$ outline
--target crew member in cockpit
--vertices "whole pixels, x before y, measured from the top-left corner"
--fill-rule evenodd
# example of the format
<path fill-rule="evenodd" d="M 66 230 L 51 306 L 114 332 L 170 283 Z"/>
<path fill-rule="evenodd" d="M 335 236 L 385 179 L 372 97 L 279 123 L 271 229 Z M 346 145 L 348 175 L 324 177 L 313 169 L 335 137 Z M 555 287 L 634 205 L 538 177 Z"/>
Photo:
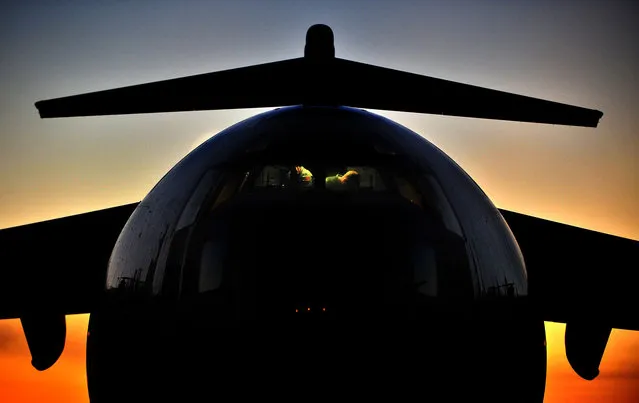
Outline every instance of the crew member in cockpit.
<path fill-rule="evenodd" d="M 326 177 L 326 187 L 329 189 L 340 188 L 347 184 L 351 182 L 353 178 L 359 175 L 358 171 L 353 170 L 349 170 L 344 174 L 338 174 L 331 176 Z"/>
<path fill-rule="evenodd" d="M 295 169 L 297 176 L 298 180 L 302 186 L 306 187 L 310 187 L 314 184 L 314 179 L 313 175 L 310 170 L 309 170 L 302 166 L 296 166 Z"/>
<path fill-rule="evenodd" d="M 353 170 L 349 170 L 343 174 L 338 174 L 326 177 L 326 189 L 339 189 L 344 188 L 346 184 L 352 183 L 353 179 L 359 175 L 358 171 Z M 313 185 L 314 179 L 313 175 L 311 171 L 300 165 L 295 167 L 296 174 L 299 182 L 305 187 L 309 187 Z"/>

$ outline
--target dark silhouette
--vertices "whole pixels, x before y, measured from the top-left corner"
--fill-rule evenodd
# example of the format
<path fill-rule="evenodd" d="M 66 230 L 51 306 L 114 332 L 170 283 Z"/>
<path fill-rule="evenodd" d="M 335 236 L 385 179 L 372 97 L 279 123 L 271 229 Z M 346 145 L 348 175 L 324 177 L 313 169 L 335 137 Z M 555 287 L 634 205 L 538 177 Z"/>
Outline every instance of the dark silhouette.
<path fill-rule="evenodd" d="M 567 322 L 566 349 L 571 366 L 585 379 L 595 378 L 611 327 L 639 330 L 635 271 L 638 242 L 497 209 L 466 173 L 440 150 L 410 130 L 357 107 L 458 116 L 596 127 L 602 112 L 428 77 L 336 58 L 331 29 L 323 24 L 310 27 L 302 58 L 38 102 L 36 106 L 43 118 L 242 108 L 293 105 L 253 117 L 231 127 L 185 157 L 153 189 L 142 202 L 0 231 L 3 280 L 0 284 L 0 318 L 21 318 L 35 367 L 42 371 L 55 363 L 65 343 L 64 314 L 91 313 L 87 343 L 87 377 L 91 401 L 154 401 L 179 392 L 181 401 L 231 395 L 240 399 L 245 390 L 265 396 L 282 398 L 351 396 L 363 399 L 384 397 L 397 400 L 419 397 L 457 401 L 471 392 L 474 400 L 542 402 L 546 372 L 544 320 Z M 334 167 L 371 167 L 365 191 L 333 193 L 324 179 Z M 315 186 L 287 186 L 287 172 Z M 297 167 L 294 173 L 280 167 Z"/>

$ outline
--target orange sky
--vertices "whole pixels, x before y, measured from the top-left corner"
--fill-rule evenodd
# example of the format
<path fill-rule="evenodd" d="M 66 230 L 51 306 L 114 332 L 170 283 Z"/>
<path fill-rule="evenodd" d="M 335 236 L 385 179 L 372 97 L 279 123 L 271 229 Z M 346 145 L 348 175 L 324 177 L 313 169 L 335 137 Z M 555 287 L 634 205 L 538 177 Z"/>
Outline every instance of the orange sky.
<path fill-rule="evenodd" d="M 635 213 L 639 196 L 639 47 L 637 41 L 638 2 L 577 0 L 524 2 L 468 1 L 461 8 L 457 2 L 400 0 L 371 2 L 321 0 L 296 7 L 289 1 L 245 0 L 241 2 L 154 2 L 151 8 L 140 2 L 103 2 L 86 7 L 82 2 L 17 2 L 0 13 L 0 207 L 0 228 L 9 227 L 139 201 L 180 158 L 211 134 L 265 109 L 46 120 L 39 119 L 33 103 L 38 100 L 302 56 L 305 30 L 317 22 L 329 24 L 336 34 L 336 55 L 343 58 L 601 110 L 605 113 L 597 129 L 540 125 L 388 112 L 381 113 L 423 135 L 451 156 L 472 176 L 498 207 L 639 240 L 639 214 Z M 30 367 L 27 349 L 17 320 L 0 321 L 0 402 L 85 401 L 84 338 L 87 316 L 69 317 L 68 343 L 60 362 L 42 374 Z M 592 383 L 580 379 L 568 366 L 563 348 L 563 325 L 547 324 L 549 353 L 547 402 L 639 402 L 639 332 L 614 331 L 601 367 L 602 375 Z"/>
<path fill-rule="evenodd" d="M 10 403 L 60 402 L 69 403 L 88 403 L 88 398 L 86 386 L 85 361 L 86 332 L 88 320 L 88 315 L 67 316 L 68 332 L 66 347 L 59 361 L 47 371 L 39 372 L 31 367 L 28 349 L 18 320 L 8 320 L 0 321 L 0 401 Z M 571 369 L 565 357 L 563 341 L 565 326 L 561 324 L 546 323 L 548 346 L 548 371 L 545 403 L 567 403 L 571 402 L 590 403 L 600 402 L 635 403 L 639 400 L 639 332 L 615 330 L 611 334 L 608 346 L 600 367 L 601 373 L 598 378 L 590 382 L 579 378 Z"/>

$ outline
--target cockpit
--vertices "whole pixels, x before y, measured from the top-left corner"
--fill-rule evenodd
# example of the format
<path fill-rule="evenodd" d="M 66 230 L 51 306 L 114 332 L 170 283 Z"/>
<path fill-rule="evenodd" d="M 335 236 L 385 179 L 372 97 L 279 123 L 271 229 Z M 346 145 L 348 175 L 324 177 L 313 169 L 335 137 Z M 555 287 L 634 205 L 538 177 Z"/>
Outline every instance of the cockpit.
<path fill-rule="evenodd" d="M 233 129 L 233 141 L 223 133 L 203 144 L 173 169 L 142 202 L 123 231 L 112 256 L 107 289 L 125 295 L 134 294 L 143 298 L 163 296 L 206 307 L 207 316 L 222 324 L 261 320 L 297 323 L 293 318 L 335 319 L 339 322 L 393 320 L 429 316 L 444 306 L 446 314 L 467 309 L 482 290 L 503 281 L 511 282 L 518 280 L 501 274 L 514 272 L 503 263 L 522 265 L 513 251 L 482 247 L 482 243 L 497 245 L 491 238 L 509 236 L 499 215 L 480 190 L 454 184 L 472 180 L 434 148 L 415 150 L 424 140 L 413 142 L 403 129 L 374 124 L 377 134 L 358 122 L 359 114 L 350 110 L 295 109 Z M 380 135 L 380 130 L 399 130 L 399 134 Z M 322 119 L 325 113 L 339 114 L 340 118 Z M 298 122 L 296 113 L 312 114 Z M 525 290 L 521 287 L 514 289 L 514 295 Z M 139 281 L 121 281 L 125 276 Z"/>
<path fill-rule="evenodd" d="M 321 184 L 323 182 L 326 189 L 334 191 L 357 190 L 380 190 L 384 189 L 383 180 L 375 169 L 371 167 L 353 167 L 348 166 L 341 168 L 334 167 L 321 170 L 327 174 L 324 178 L 318 178 Z M 315 182 L 316 178 L 310 170 L 302 165 L 297 165 L 293 167 L 281 165 L 268 165 L 263 167 L 261 171 L 255 179 L 254 187 L 265 188 L 278 188 L 311 189 L 315 187 Z"/>
<path fill-rule="evenodd" d="M 398 319 L 402 315 L 415 315 L 414 306 L 425 309 L 436 300 L 464 301 L 472 299 L 473 291 L 465 242 L 454 213 L 433 175 L 409 171 L 389 160 L 365 164 L 331 163 L 325 164 L 314 161 L 264 161 L 249 159 L 203 176 L 180 220 L 174 239 L 183 239 L 169 256 L 167 270 L 182 273 L 181 296 L 226 301 L 218 316 L 233 314 L 234 318 L 284 320 L 289 323 L 292 318 L 321 320 L 326 319 L 379 320 L 381 315 Z M 180 256 L 177 262 L 171 256 Z"/>

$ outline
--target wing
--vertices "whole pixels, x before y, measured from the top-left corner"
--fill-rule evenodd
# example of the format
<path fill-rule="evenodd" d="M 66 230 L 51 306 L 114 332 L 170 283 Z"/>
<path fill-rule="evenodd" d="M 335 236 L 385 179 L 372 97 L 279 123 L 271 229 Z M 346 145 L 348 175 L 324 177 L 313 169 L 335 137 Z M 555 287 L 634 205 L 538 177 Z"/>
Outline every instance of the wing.
<path fill-rule="evenodd" d="M 529 283 L 529 293 L 534 310 L 545 321 L 566 323 L 566 351 L 568 359 L 574 370 L 585 379 L 594 379 L 598 373 L 598 367 L 604 352 L 611 328 L 639 330 L 639 316 L 635 310 L 639 305 L 639 242 L 633 240 L 554 222 L 509 211 L 501 210 L 519 245 L 525 260 Z"/>
<path fill-rule="evenodd" d="M 501 210 L 519 245 L 525 260 L 529 281 L 529 289 L 544 320 L 565 323 L 571 320 L 582 318 L 594 319 L 615 328 L 639 330 L 639 317 L 636 313 L 635 307 L 639 306 L 639 241 L 619 237 L 521 214 L 510 211 Z"/>
<path fill-rule="evenodd" d="M 66 314 L 89 313 L 93 304 L 96 292 L 103 286 L 108 260 L 119 233 L 137 204 L 137 203 L 16 227 L 0 230 L 0 271 L 2 278 L 0 285 L 0 319 L 15 318 L 21 317 L 25 313 L 45 309 Z"/>
<path fill-rule="evenodd" d="M 488 119 L 596 127 L 603 113 L 599 111 L 406 72 L 337 58 L 333 58 L 319 62 L 312 59 L 298 58 L 252 66 L 77 95 L 36 102 L 41 118 L 131 114 L 283 106 L 290 105 L 341 105 L 354 107 Z"/>
<path fill-rule="evenodd" d="M 63 351 L 66 333 L 65 314 L 90 313 L 104 284 L 108 260 L 118 235 L 138 203 L 21 226 L 0 230 L 0 319 L 20 318 L 32 357 L 32 365 L 40 371 L 52 366 Z"/>

